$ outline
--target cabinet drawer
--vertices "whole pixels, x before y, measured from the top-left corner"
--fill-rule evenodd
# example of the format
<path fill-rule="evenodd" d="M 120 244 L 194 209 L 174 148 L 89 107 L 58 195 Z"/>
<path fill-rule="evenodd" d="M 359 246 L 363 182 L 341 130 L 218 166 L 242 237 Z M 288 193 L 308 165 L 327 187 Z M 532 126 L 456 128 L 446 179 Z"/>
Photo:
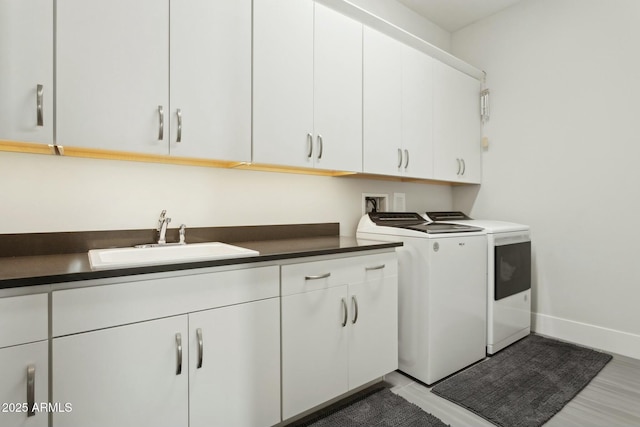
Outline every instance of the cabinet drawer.
<path fill-rule="evenodd" d="M 279 296 L 279 271 L 277 266 L 262 267 L 147 280 L 109 285 L 57 291 L 52 293 L 52 333 L 54 337 L 148 320 Z"/>
<path fill-rule="evenodd" d="M 37 294 L 35 295 L 19 296 L 0 299 L 0 348 L 48 339 L 48 299 L 47 294 Z"/>
<path fill-rule="evenodd" d="M 282 266 L 281 275 L 282 285 L 281 292 L 282 296 L 339 286 L 351 283 L 359 283 L 372 278 L 393 276 L 397 274 L 397 264 L 395 252 L 385 253 L 308 262 Z"/>

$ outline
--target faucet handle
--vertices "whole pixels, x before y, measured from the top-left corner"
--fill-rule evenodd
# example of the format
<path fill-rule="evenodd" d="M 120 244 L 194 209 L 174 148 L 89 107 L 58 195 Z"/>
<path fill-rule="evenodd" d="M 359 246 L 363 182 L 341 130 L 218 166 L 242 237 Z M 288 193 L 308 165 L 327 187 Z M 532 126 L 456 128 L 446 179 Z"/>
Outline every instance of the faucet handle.
<path fill-rule="evenodd" d="M 186 236 L 186 226 L 185 224 L 181 224 L 180 226 L 179 233 L 179 239 L 180 237 L 179 243 L 182 244 L 186 244 L 185 238 Z"/>
<path fill-rule="evenodd" d="M 158 221 L 157 231 L 160 231 L 165 220 L 167 210 L 162 210 Z"/>

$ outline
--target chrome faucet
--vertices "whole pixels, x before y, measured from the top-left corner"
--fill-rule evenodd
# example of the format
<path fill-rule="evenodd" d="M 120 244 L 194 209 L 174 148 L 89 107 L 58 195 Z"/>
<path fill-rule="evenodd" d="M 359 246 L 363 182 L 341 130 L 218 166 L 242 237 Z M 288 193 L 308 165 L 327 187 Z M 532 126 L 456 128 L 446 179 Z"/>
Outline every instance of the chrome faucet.
<path fill-rule="evenodd" d="M 168 225 L 171 221 L 172 218 L 166 217 L 166 210 L 163 210 L 160 215 L 158 223 L 157 230 L 159 234 L 158 241 L 158 245 L 162 245 L 166 244 L 166 233 Z"/>

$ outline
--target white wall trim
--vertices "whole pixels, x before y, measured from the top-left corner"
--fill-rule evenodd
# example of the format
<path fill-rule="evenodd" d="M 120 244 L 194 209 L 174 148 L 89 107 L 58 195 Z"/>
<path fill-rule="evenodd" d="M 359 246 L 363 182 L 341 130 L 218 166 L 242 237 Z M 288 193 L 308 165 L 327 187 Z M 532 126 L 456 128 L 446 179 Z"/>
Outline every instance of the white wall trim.
<path fill-rule="evenodd" d="M 589 347 L 630 357 L 640 360 L 640 335 L 625 332 L 570 320 L 538 313 L 532 313 L 532 331 L 547 336 Z"/>

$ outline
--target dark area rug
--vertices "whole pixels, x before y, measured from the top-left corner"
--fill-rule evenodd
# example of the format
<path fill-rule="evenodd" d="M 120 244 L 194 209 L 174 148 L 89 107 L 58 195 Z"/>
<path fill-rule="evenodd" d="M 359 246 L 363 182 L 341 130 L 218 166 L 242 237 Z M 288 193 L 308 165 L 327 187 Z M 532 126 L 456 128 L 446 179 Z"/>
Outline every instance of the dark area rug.
<path fill-rule="evenodd" d="M 470 410 L 498 426 L 509 427 L 536 427 L 542 425 L 561 409 L 587 385 L 611 359 L 611 355 L 535 335 L 531 335 L 495 355 L 461 372 L 433 387 L 431 391 L 436 394 Z"/>
<path fill-rule="evenodd" d="M 287 426 L 290 427 L 304 427 L 308 426 L 317 427 L 447 427 L 442 421 L 434 416 L 423 411 L 420 407 L 411 403 L 382 386 L 378 386 L 358 393 Z"/>

